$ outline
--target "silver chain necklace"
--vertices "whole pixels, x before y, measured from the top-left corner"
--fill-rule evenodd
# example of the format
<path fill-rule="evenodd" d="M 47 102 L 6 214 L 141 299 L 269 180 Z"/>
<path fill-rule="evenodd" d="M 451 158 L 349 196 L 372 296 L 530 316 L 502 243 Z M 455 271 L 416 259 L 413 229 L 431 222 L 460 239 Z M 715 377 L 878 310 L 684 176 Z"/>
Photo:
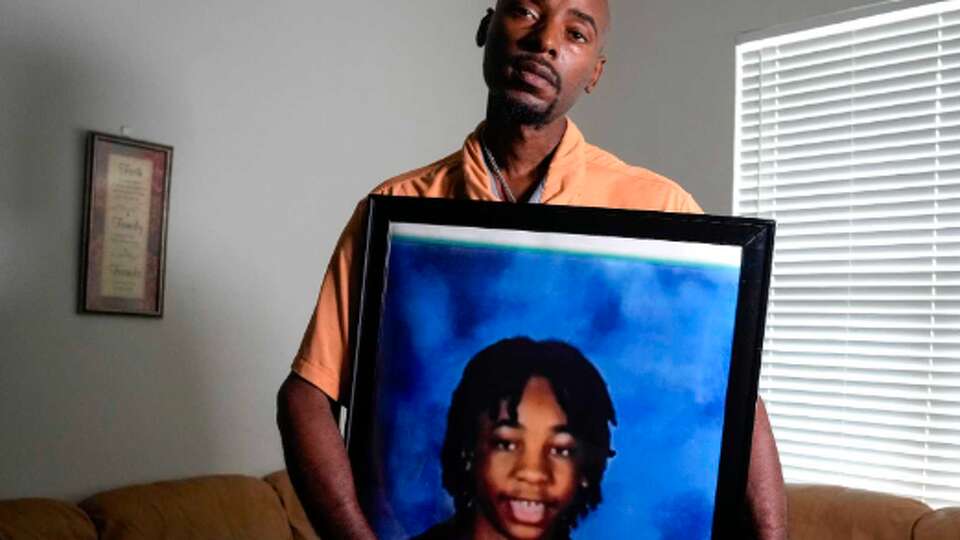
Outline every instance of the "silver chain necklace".
<path fill-rule="evenodd" d="M 501 192 L 501 199 L 505 199 L 512 203 L 516 203 L 517 200 L 502 174 L 502 173 L 492 153 L 485 143 L 484 139 L 485 131 L 479 137 L 482 150 L 490 166 L 491 171 Z"/>

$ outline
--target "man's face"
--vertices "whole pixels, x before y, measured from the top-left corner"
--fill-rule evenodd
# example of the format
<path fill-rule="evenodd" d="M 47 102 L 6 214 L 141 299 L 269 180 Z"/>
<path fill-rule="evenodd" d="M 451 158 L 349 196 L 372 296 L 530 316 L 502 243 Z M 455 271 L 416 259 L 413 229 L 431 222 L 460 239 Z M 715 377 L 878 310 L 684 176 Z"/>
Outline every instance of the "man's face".
<path fill-rule="evenodd" d="M 563 116 L 574 104 L 584 90 L 591 89 L 599 80 L 605 60 L 602 53 L 609 16 L 606 0 L 500 0 L 487 28 L 480 27 L 484 46 L 484 77 L 496 106 L 503 107 L 510 117 L 522 124 L 543 125 Z"/>
<path fill-rule="evenodd" d="M 478 518 L 485 520 L 504 537 L 512 539 L 547 539 L 555 530 L 557 520 L 573 502 L 579 483 L 579 455 L 576 438 L 568 431 L 566 414 L 559 404 L 548 380 L 540 376 L 529 379 L 518 404 L 516 421 L 510 419 L 504 402 L 496 420 L 485 417 L 481 420 L 478 442 L 476 490 L 479 509 Z"/>

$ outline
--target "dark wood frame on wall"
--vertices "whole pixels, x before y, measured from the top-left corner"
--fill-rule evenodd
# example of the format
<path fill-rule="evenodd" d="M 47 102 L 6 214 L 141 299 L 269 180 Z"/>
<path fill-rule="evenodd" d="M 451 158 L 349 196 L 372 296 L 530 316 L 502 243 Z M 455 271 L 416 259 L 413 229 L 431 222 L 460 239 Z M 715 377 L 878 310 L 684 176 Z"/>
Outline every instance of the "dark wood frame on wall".
<path fill-rule="evenodd" d="M 371 427 L 376 420 L 379 352 L 386 283 L 389 274 L 390 224 L 402 223 L 572 234 L 661 240 L 735 246 L 741 247 L 739 286 L 727 387 L 720 459 L 711 538 L 736 538 L 741 529 L 759 373 L 771 267 L 775 224 L 768 220 L 744 218 L 540 205 L 513 205 L 487 202 L 371 196 L 368 202 L 360 315 L 352 340 L 354 360 L 353 379 L 346 404 L 345 435 L 360 492 L 370 483 L 383 481 L 365 467 L 377 459 Z"/>
<path fill-rule="evenodd" d="M 173 148 L 169 146 L 92 131 L 88 137 L 86 167 L 86 178 L 80 278 L 79 312 L 159 317 L 163 316 L 167 228 Z"/>

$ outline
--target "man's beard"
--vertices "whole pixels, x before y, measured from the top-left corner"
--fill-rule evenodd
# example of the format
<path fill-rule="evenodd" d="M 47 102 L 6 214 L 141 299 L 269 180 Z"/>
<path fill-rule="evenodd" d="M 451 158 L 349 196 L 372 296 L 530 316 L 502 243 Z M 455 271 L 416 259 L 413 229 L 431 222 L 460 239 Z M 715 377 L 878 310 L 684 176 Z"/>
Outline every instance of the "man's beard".
<path fill-rule="evenodd" d="M 538 127 L 545 125 L 553 119 L 553 114 L 557 105 L 557 99 L 552 100 L 546 108 L 539 109 L 518 100 L 512 99 L 502 92 L 497 92 L 492 94 L 492 105 L 495 110 L 499 110 L 509 120 L 519 125 L 533 126 Z"/>

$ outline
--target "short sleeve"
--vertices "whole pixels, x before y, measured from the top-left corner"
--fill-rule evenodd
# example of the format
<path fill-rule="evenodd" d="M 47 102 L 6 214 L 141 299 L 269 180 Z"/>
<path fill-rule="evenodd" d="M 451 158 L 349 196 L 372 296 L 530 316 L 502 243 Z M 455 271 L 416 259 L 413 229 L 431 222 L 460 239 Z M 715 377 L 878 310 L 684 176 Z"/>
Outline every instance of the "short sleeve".
<path fill-rule="evenodd" d="M 353 323 L 356 319 L 359 301 L 362 254 L 360 252 L 367 204 L 365 199 L 358 204 L 340 237 L 327 267 L 315 308 L 292 366 L 293 371 L 334 399 L 339 399 L 346 383 L 350 380 L 351 365 L 350 352 Z"/>
<path fill-rule="evenodd" d="M 703 214 L 704 211 L 689 193 L 684 192 L 684 196 L 680 204 L 679 212 L 683 213 L 696 214 Z"/>

